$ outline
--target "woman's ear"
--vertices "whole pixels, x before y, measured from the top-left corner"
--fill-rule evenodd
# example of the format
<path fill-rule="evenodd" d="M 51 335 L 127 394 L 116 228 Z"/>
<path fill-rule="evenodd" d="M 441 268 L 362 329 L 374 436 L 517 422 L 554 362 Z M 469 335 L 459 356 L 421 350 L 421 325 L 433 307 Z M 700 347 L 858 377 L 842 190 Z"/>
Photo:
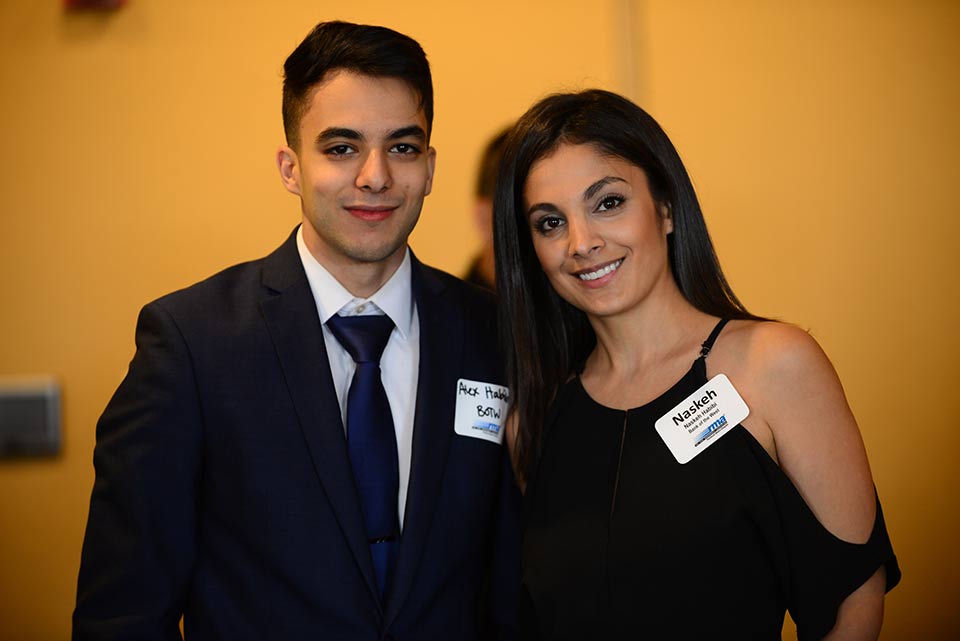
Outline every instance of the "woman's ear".
<path fill-rule="evenodd" d="M 674 231 L 672 212 L 672 208 L 669 203 L 663 202 L 656 205 L 663 223 L 663 228 L 665 235 L 668 235 Z"/>

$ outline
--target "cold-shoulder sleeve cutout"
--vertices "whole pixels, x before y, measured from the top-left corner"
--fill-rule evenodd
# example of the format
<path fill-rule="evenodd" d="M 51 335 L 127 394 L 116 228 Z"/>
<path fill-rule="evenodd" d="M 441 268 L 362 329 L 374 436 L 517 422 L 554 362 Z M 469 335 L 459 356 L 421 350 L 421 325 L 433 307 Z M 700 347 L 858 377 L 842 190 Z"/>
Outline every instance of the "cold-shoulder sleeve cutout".
<path fill-rule="evenodd" d="M 861 586 L 883 565 L 886 572 L 886 591 L 891 590 L 900 581 L 901 572 L 888 535 L 879 498 L 875 492 L 876 507 L 873 527 L 868 540 L 862 544 L 845 541 L 832 533 L 819 521 L 791 481 L 747 430 L 741 428 L 768 479 L 780 520 L 789 579 L 785 585 L 788 609 L 797 625 L 799 641 L 818 641 L 830 632 L 836 623 L 838 610 L 843 601 Z"/>

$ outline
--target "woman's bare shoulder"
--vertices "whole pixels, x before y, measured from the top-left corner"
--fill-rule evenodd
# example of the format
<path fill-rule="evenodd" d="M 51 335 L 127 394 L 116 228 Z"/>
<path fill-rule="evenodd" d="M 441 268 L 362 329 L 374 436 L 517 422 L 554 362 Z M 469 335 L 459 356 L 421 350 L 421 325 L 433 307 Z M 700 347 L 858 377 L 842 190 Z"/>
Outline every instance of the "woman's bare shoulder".
<path fill-rule="evenodd" d="M 801 378 L 826 375 L 831 379 L 835 377 L 833 367 L 818 343 L 807 331 L 792 324 L 776 321 L 736 320 L 730 322 L 723 332 L 714 349 L 715 361 L 722 369 L 734 371 L 755 384 L 762 385 L 767 391 L 788 390 Z"/>

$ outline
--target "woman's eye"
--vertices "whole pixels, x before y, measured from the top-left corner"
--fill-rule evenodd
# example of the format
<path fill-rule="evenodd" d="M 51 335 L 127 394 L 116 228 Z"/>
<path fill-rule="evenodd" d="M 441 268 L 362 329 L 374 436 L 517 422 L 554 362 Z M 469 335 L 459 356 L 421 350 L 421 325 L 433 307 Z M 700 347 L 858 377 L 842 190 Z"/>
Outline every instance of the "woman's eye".
<path fill-rule="evenodd" d="M 616 195 L 609 195 L 600 200 L 597 206 L 597 211 L 607 211 L 615 209 L 621 205 L 625 200 L 622 196 Z"/>
<path fill-rule="evenodd" d="M 547 216 L 537 221 L 535 226 L 537 231 L 542 234 L 547 234 L 563 225 L 563 221 L 560 217 L 554 216 Z"/>

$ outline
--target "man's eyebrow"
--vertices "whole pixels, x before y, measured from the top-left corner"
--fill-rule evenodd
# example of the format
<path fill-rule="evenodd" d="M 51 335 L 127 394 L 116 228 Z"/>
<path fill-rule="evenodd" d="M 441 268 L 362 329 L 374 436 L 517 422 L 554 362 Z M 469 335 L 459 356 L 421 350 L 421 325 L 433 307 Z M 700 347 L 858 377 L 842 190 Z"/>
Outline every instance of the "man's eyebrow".
<path fill-rule="evenodd" d="M 359 131 L 342 127 L 330 127 L 320 132 L 316 139 L 316 144 L 321 144 L 329 141 L 333 139 L 343 139 L 357 141 L 364 141 L 364 136 Z M 413 138 L 422 141 L 426 141 L 426 134 L 422 127 L 415 125 L 411 125 L 391 131 L 387 135 L 386 140 L 394 140 L 406 138 Z"/>
<path fill-rule="evenodd" d="M 324 129 L 316 138 L 316 143 L 320 144 L 328 141 L 332 139 L 339 138 L 359 141 L 363 140 L 362 134 L 358 131 L 347 128 L 335 127 Z"/>
<path fill-rule="evenodd" d="M 426 134 L 422 127 L 415 125 L 410 125 L 412 126 L 403 127 L 389 133 L 387 137 L 388 140 L 394 140 L 404 138 L 414 138 L 422 141 L 426 141 Z"/>
<path fill-rule="evenodd" d="M 614 176 L 607 176 L 591 184 L 584 192 L 583 198 L 585 201 L 591 199 L 604 187 L 609 184 L 619 182 L 626 182 L 625 179 Z"/>

